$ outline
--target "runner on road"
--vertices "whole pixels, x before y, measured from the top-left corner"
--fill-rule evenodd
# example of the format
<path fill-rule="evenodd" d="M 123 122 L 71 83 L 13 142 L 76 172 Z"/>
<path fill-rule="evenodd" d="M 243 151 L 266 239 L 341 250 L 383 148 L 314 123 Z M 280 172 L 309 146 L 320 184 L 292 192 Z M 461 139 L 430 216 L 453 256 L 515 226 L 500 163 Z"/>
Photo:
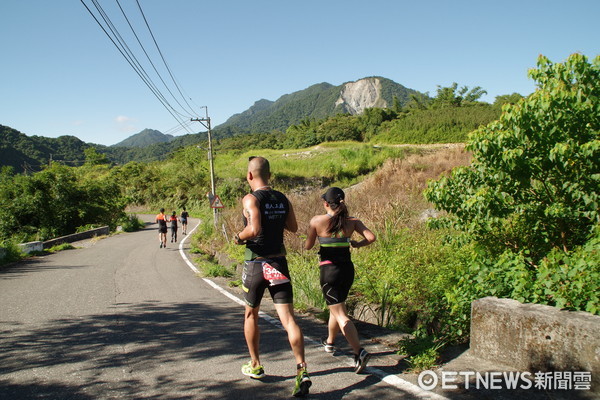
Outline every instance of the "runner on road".
<path fill-rule="evenodd" d="M 268 288 L 281 322 L 287 333 L 289 342 L 296 360 L 296 378 L 292 396 L 299 397 L 307 395 L 312 382 L 307 372 L 304 347 L 304 339 L 301 329 L 295 322 L 293 304 L 293 292 L 283 239 L 284 228 L 292 232 L 297 232 L 297 221 L 291 204 L 284 194 L 271 188 L 269 181 L 271 174 L 268 160 L 262 157 L 250 157 L 246 178 L 253 192 L 243 197 L 243 212 L 245 228 L 234 237 L 235 244 L 246 244 L 245 262 L 242 280 L 246 303 L 245 312 L 244 332 L 251 359 L 242 369 L 242 374 L 259 380 L 265 376 L 264 369 L 260 362 L 259 351 L 259 310 L 264 291 Z"/>
<path fill-rule="evenodd" d="M 187 235 L 187 227 L 188 221 L 187 221 L 189 216 L 188 212 L 187 212 L 185 207 L 183 207 L 183 211 L 181 214 L 180 219 L 182 227 L 182 233 L 183 235 Z"/>
<path fill-rule="evenodd" d="M 370 355 L 360 344 L 357 330 L 347 313 L 345 302 L 354 279 L 354 266 L 351 260 L 350 246 L 357 248 L 372 244 L 377 238 L 359 219 L 349 216 L 345 201 L 345 195 L 342 189 L 332 186 L 322 197 L 326 214 L 316 216 L 311 219 L 304 248 L 309 251 L 314 245 L 317 238 L 320 244 L 320 283 L 324 297 L 330 311 L 328 326 L 328 336 L 320 339 L 325 351 L 334 353 L 334 341 L 340 329 L 354 351 L 354 371 L 359 374 L 367 365 Z M 355 231 L 364 238 L 358 242 L 350 239 Z"/>
<path fill-rule="evenodd" d="M 169 218 L 171 230 L 171 242 L 177 242 L 178 219 L 174 210 Z"/>
<path fill-rule="evenodd" d="M 158 230 L 159 230 L 159 234 L 160 248 L 166 247 L 167 222 L 167 218 L 165 214 L 164 213 L 164 208 L 160 208 L 160 213 L 156 216 L 155 221 L 159 225 Z"/>

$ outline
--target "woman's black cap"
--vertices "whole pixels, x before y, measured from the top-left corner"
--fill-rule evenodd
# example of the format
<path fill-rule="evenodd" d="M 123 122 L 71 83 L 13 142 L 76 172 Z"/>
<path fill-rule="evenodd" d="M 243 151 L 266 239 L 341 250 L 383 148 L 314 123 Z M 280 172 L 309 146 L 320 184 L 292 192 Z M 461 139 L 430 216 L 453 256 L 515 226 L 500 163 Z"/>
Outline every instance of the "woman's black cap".
<path fill-rule="evenodd" d="M 337 204 L 339 205 L 341 201 L 345 199 L 345 195 L 342 189 L 341 189 L 337 187 L 330 187 L 326 192 L 326 193 L 321 196 L 323 200 L 324 200 L 329 204 Z"/>

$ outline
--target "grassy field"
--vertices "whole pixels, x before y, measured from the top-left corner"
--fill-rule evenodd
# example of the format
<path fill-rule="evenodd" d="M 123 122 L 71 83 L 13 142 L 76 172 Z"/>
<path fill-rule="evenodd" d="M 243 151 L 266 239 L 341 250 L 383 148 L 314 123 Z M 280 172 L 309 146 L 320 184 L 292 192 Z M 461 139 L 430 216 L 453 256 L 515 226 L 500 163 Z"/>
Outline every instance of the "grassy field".
<path fill-rule="evenodd" d="M 406 153 L 411 151 L 406 148 L 389 145 L 376 146 L 355 142 L 337 142 L 335 143 L 327 143 L 305 149 L 295 150 L 278 150 L 266 149 L 258 151 L 254 150 L 245 152 L 237 151 L 231 151 L 215 155 L 215 170 L 218 176 L 224 179 L 244 177 L 247 166 L 248 156 L 263 156 L 270 161 L 274 182 L 279 181 L 318 178 L 323 178 L 339 182 L 354 182 L 360 177 L 374 170 L 389 159 L 403 157 Z"/>

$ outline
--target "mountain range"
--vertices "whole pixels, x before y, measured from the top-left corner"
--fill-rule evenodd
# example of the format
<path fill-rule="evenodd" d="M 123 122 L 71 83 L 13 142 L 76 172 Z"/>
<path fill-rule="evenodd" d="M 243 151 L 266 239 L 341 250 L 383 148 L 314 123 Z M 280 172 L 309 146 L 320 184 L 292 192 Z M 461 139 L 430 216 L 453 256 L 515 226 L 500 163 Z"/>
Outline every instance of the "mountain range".
<path fill-rule="evenodd" d="M 247 110 L 232 116 L 224 123 L 213 128 L 214 138 L 224 138 L 240 134 L 261 133 L 277 131 L 284 132 L 289 126 L 301 123 L 307 119 L 321 119 L 341 113 L 358 114 L 371 107 L 390 108 L 396 101 L 400 107 L 407 103 L 412 95 L 418 92 L 383 77 L 369 77 L 337 86 L 327 83 L 319 83 L 302 90 L 282 96 L 275 101 L 263 99 L 257 101 Z M 84 149 L 92 146 L 105 155 L 113 162 L 124 163 L 134 160 L 139 161 L 152 161 L 162 159 L 170 152 L 180 147 L 196 144 L 206 139 L 206 133 L 191 134 L 175 137 L 150 129 L 146 129 L 112 146 L 106 146 L 84 142 L 73 136 L 63 136 L 56 138 L 49 138 L 38 136 L 29 136 L 9 127 L 0 125 L 0 166 L 11 166 L 17 171 L 22 172 L 39 169 L 51 160 L 58 160 L 70 165 L 81 165 L 85 160 Z"/>
<path fill-rule="evenodd" d="M 303 90 L 284 95 L 275 101 L 263 99 L 256 102 L 248 110 L 232 116 L 224 123 L 214 128 L 216 137 L 226 137 L 241 133 L 247 133 L 270 132 L 275 130 L 284 131 L 291 125 L 297 124 L 306 119 L 321 119 L 341 113 L 358 114 L 371 107 L 388 108 L 392 106 L 395 97 L 401 107 L 410 100 L 411 95 L 420 93 L 383 77 L 370 77 L 336 86 L 326 83 L 315 84 Z"/>
<path fill-rule="evenodd" d="M 175 137 L 171 135 L 161 133 L 160 131 L 151 129 L 146 129 L 136 134 L 131 136 L 120 142 L 116 144 L 112 145 L 112 147 L 145 147 L 152 144 L 159 143 L 167 143 L 173 140 Z"/>

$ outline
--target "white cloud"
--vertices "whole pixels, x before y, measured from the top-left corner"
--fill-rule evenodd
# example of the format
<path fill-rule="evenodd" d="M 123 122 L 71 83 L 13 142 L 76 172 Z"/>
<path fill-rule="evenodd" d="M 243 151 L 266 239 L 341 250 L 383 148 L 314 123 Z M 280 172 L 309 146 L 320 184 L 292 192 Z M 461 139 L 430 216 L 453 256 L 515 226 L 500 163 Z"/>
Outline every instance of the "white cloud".
<path fill-rule="evenodd" d="M 136 131 L 136 127 L 135 125 L 136 119 L 125 116 L 118 116 L 115 118 L 115 122 L 117 123 L 119 131 L 127 133 Z"/>
<path fill-rule="evenodd" d="M 133 119 L 129 117 L 125 116 L 117 116 L 115 119 L 116 122 L 121 123 L 126 123 L 132 121 L 133 121 Z"/>

